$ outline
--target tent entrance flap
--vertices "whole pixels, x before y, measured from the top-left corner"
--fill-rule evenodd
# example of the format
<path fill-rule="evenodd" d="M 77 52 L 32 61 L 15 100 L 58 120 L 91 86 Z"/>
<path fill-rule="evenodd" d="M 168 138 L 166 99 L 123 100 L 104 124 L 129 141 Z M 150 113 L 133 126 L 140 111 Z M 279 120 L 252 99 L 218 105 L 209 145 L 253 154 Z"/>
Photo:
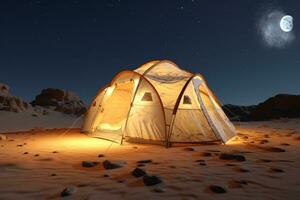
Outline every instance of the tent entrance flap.
<path fill-rule="evenodd" d="M 99 137 L 111 140 L 116 140 L 117 137 L 121 139 L 122 135 L 122 130 L 126 120 L 132 97 L 134 86 L 133 80 L 128 82 L 120 83 L 116 84 L 112 92 L 107 94 L 108 96 L 105 101 L 102 105 L 102 111 L 101 111 L 103 115 L 100 121 L 96 127 L 96 133 L 97 137 Z"/>

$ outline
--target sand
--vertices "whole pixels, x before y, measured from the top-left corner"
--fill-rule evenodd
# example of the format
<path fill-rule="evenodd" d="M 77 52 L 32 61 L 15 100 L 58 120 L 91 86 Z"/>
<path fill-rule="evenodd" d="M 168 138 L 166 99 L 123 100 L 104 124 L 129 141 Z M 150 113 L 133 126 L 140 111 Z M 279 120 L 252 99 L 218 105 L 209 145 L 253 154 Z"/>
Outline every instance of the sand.
<path fill-rule="evenodd" d="M 177 146 L 167 149 L 161 146 L 153 145 L 129 144 L 120 145 L 111 142 L 82 135 L 78 129 L 73 129 L 64 135 L 65 130 L 32 131 L 6 134 L 7 140 L 0 140 L 0 199 L 60 199 L 61 193 L 67 186 L 74 186 L 75 191 L 69 196 L 63 198 L 68 199 L 196 199 L 300 199 L 300 120 L 279 120 L 270 122 L 236 123 L 238 137 L 226 145 L 215 144 L 211 145 L 193 145 Z M 135 177 L 131 173 L 138 165 L 149 175 L 154 175 L 161 179 L 162 183 L 152 186 L 145 186 L 142 177 Z M 247 160 L 224 160 L 219 157 L 224 153 L 242 156 Z M 119 164 L 120 168 L 108 170 L 103 168 L 102 162 L 106 160 Z M 96 166 L 90 167 L 82 167 L 82 161 L 96 162 Z M 152 160 L 143 164 L 137 162 L 142 160 Z"/>

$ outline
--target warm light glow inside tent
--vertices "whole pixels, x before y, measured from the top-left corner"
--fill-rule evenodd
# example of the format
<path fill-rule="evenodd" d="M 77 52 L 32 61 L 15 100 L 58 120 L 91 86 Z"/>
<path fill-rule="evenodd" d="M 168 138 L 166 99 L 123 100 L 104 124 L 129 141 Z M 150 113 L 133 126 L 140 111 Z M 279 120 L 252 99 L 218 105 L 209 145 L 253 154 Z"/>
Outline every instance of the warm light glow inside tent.
<path fill-rule="evenodd" d="M 99 91 L 93 100 L 85 116 L 83 131 L 88 133 L 92 136 L 123 143 L 123 140 L 135 142 L 162 143 L 169 147 L 173 143 L 219 141 L 225 143 L 236 135 L 234 127 L 225 114 L 215 96 L 208 87 L 202 75 L 198 74 L 193 74 L 181 69 L 171 61 L 164 60 L 162 61 L 153 61 L 145 64 L 133 71 L 124 71 L 117 74 L 110 84 Z"/>

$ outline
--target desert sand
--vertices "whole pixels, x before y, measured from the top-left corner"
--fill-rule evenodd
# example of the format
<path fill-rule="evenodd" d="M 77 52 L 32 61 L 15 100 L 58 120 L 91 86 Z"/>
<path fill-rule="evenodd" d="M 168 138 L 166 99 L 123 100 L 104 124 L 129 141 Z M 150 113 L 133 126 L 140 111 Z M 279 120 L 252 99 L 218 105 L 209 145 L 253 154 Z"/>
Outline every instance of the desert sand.
<path fill-rule="evenodd" d="M 126 143 L 121 145 L 104 140 L 89 137 L 80 133 L 80 129 L 64 130 L 40 130 L 6 134 L 7 140 L 0 140 L 0 199 L 60 199 L 62 191 L 67 187 L 71 188 L 71 195 L 62 198 L 69 199 L 196 199 L 300 199 L 300 119 L 293 120 L 276 120 L 269 122 L 235 123 L 239 135 L 227 145 L 217 144 L 206 145 L 202 144 L 189 144 L 171 147 L 167 149 L 161 146 Z M 149 175 L 157 176 L 162 182 L 152 186 L 146 186 L 143 181 L 143 177 L 134 177 L 131 172 L 138 166 Z M 116 169 L 104 169 L 103 163 L 106 159 L 120 166 Z M 224 153 L 238 155 L 232 160 L 224 160 Z M 94 164 L 91 166 L 82 166 L 83 161 Z"/>

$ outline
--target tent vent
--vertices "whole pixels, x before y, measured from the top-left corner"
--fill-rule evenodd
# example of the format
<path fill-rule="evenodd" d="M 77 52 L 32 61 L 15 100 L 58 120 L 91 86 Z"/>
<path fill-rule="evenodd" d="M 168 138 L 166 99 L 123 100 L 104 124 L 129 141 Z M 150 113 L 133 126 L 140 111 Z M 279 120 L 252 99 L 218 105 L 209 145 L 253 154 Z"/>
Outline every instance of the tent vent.
<path fill-rule="evenodd" d="M 150 92 L 145 92 L 141 100 L 144 101 L 153 101 L 152 98 L 152 96 Z"/>
<path fill-rule="evenodd" d="M 191 101 L 190 97 L 188 95 L 184 95 L 183 104 L 192 104 Z"/>

